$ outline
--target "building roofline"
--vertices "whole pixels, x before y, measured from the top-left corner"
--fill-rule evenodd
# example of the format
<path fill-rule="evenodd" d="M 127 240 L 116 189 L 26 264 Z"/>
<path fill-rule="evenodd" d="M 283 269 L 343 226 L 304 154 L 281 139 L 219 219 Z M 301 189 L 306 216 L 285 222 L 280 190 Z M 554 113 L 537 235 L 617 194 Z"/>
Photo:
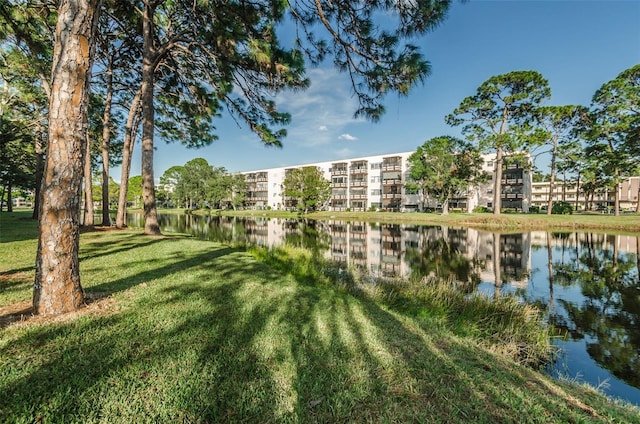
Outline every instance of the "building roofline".
<path fill-rule="evenodd" d="M 365 160 L 369 158 L 394 156 L 409 155 L 415 152 L 415 150 L 411 151 L 397 152 L 388 153 L 358 157 L 350 158 L 335 159 L 303 164 L 297 164 L 289 165 L 267 168 L 243 171 L 237 171 L 241 174 L 251 173 L 262 172 L 280 169 L 285 169 L 302 167 L 313 166 L 317 166 L 329 163 L 349 162 L 361 160 Z"/>

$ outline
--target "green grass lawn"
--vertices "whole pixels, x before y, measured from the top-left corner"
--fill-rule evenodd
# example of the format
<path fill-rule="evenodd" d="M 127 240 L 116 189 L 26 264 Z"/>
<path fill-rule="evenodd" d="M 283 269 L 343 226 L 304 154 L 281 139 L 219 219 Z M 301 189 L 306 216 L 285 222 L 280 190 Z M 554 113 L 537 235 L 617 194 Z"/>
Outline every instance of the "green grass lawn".
<path fill-rule="evenodd" d="M 355 284 L 332 284 L 330 272 L 319 273 L 306 267 L 312 259 L 305 252 L 247 252 L 236 248 L 181 236 L 148 238 L 137 231 L 98 231 L 81 234 L 81 269 L 83 285 L 91 301 L 82 311 L 51 319 L 36 318 L 9 323 L 8 306 L 30 302 L 36 243 L 35 222 L 20 219 L 27 215 L 0 213 L 0 422 L 176 422 L 199 423 L 238 422 L 283 423 L 332 422 L 519 423 L 640 422 L 638 409 L 620 405 L 589 388 L 555 380 L 528 367 L 517 364 L 510 356 L 497 353 L 488 335 L 464 330 L 477 326 L 477 316 L 462 313 L 459 304 L 430 300 L 428 292 L 421 300 L 401 301 L 411 291 L 354 292 Z M 507 304 L 493 311 L 509 311 L 511 317 L 524 317 Z M 496 323 L 490 325 L 500 332 L 508 331 Z M 417 301 L 434 307 L 421 310 Z"/>

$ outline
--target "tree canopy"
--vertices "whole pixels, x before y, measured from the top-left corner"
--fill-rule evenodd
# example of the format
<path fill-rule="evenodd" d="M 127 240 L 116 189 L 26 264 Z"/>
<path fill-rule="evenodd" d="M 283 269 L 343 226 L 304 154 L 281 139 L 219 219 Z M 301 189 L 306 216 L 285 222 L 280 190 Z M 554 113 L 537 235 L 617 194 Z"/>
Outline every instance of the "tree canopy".
<path fill-rule="evenodd" d="M 591 120 L 585 132 L 585 137 L 588 142 L 586 151 L 589 156 L 597 157 L 606 174 L 612 177 L 611 182 L 615 192 L 615 214 L 619 215 L 619 199 L 617 187 L 623 177 L 637 172 L 640 168 L 640 149 L 637 136 L 640 126 L 640 63 L 622 72 L 614 79 L 604 84 L 597 90 L 592 99 L 591 110 Z"/>
<path fill-rule="evenodd" d="M 436 199 L 442 206 L 442 213 L 447 215 L 449 200 L 454 196 L 466 194 L 468 190 L 486 180 L 488 176 L 482 171 L 483 160 L 478 150 L 470 144 L 452 136 L 441 136 L 430 139 L 420 146 L 416 150 L 408 159 L 409 173 L 410 178 L 406 185 L 409 190 L 417 190 L 421 196 L 423 207 L 425 195 Z"/>
<path fill-rule="evenodd" d="M 287 172 L 283 184 L 283 195 L 292 199 L 298 211 L 306 213 L 312 211 L 320 210 L 330 198 L 331 192 L 331 184 L 324 176 L 320 168 L 313 166 L 308 166 L 300 168 L 296 168 Z"/>
<path fill-rule="evenodd" d="M 501 184 L 503 160 L 505 156 L 519 153 L 538 135 L 530 123 L 537 106 L 552 94 L 547 80 L 537 71 L 513 71 L 509 73 L 493 76 L 479 86 L 475 94 L 465 98 L 455 110 L 444 119 L 448 124 L 454 126 L 463 125 L 462 132 L 470 141 L 477 143 L 483 151 L 495 152 L 494 170 L 493 207 L 494 214 L 500 214 L 501 202 Z"/>

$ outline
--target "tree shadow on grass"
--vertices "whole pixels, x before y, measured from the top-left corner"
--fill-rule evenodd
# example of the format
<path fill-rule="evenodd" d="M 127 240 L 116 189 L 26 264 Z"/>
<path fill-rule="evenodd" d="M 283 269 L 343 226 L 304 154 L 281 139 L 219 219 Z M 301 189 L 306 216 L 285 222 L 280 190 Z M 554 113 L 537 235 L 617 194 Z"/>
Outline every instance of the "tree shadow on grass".
<path fill-rule="evenodd" d="M 317 286 L 311 277 L 284 275 L 241 252 L 227 247 L 202 251 L 173 251 L 170 263 L 143 272 L 138 276 L 110 280 L 93 288 L 110 292 L 137 288 L 129 304 L 107 316 L 79 319 L 57 325 L 35 326 L 5 336 L 0 344 L 0 421 L 142 422 L 555 422 L 555 410 L 565 411 L 560 421 L 589 421 L 587 410 L 562 408 L 572 399 L 560 390 L 546 403 L 539 403 L 539 392 L 551 387 L 541 376 L 490 354 L 480 353 L 449 334 L 431 333 L 399 315 L 365 299 L 359 299 L 339 291 Z M 140 287 L 141 283 L 153 280 L 153 284 Z M 514 397 L 522 405 L 509 404 Z M 507 390 L 517 395 L 505 396 Z"/>

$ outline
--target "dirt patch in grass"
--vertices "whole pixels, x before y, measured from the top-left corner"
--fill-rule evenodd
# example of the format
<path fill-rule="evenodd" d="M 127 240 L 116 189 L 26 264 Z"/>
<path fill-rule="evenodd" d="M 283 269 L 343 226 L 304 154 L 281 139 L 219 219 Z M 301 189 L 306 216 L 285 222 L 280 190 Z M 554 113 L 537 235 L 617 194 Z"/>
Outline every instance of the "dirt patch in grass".
<path fill-rule="evenodd" d="M 7 306 L 0 307 L 0 330 L 12 325 L 26 325 L 56 323 L 69 321 L 83 315 L 108 315 L 111 311 L 115 310 L 116 301 L 106 292 L 90 292 L 85 294 L 84 305 L 78 309 L 74 311 L 52 316 L 39 316 L 34 314 L 32 302 L 28 301 L 17 302 Z"/>

